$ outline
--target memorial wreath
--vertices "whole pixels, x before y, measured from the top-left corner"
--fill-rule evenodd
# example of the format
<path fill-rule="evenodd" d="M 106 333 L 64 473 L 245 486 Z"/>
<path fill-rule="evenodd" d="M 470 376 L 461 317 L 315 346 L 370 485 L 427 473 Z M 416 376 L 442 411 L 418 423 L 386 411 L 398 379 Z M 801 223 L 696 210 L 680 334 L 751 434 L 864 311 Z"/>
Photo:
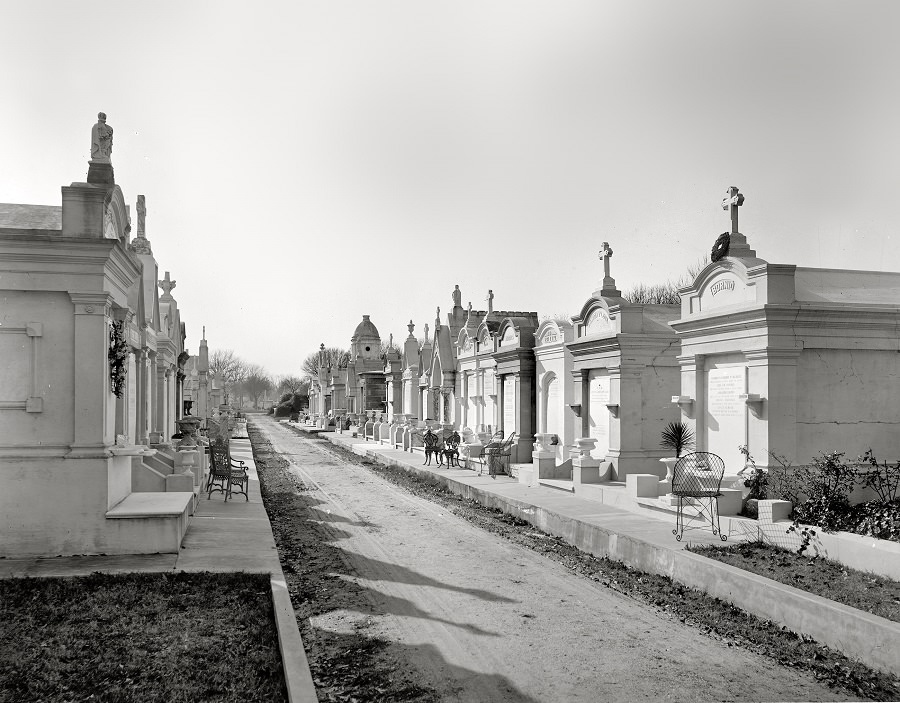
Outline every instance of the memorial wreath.
<path fill-rule="evenodd" d="M 730 233 L 726 232 L 718 237 L 713 246 L 711 251 L 710 258 L 713 263 L 725 257 L 728 253 L 730 242 Z"/>

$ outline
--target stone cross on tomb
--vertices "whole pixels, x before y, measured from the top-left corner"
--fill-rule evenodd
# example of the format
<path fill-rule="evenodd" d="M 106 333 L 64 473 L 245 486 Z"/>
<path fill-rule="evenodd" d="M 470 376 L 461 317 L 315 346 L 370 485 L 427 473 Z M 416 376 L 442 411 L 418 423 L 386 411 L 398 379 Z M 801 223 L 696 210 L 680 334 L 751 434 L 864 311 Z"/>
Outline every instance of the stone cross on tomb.
<path fill-rule="evenodd" d="M 486 311 L 489 313 L 493 312 L 493 301 L 494 295 L 491 289 L 489 289 L 488 292 L 487 298 L 486 298 L 488 310 Z"/>
<path fill-rule="evenodd" d="M 610 260 L 614 252 L 610 247 L 608 242 L 603 242 L 602 247 L 599 253 L 599 258 L 603 261 L 604 269 L 604 279 L 610 278 Z"/>
<path fill-rule="evenodd" d="M 429 327 L 427 323 L 426 323 L 424 327 L 424 338 L 426 343 L 428 342 L 429 336 Z"/>
<path fill-rule="evenodd" d="M 744 203 L 744 196 L 740 193 L 737 187 L 732 186 L 728 188 L 726 197 L 722 200 L 722 208 L 725 210 L 730 210 L 731 223 L 732 225 L 731 233 L 735 234 L 739 232 L 738 225 L 738 208 Z"/>
<path fill-rule="evenodd" d="M 171 280 L 170 279 L 170 272 L 166 270 L 165 275 L 163 280 L 158 281 L 158 285 L 163 291 L 165 297 L 171 297 L 171 290 L 176 287 L 176 282 Z"/>
<path fill-rule="evenodd" d="M 610 260 L 613 254 L 613 251 L 608 242 L 603 242 L 602 247 L 598 254 L 599 259 L 603 262 L 604 270 L 604 277 L 600 294 L 604 296 L 615 297 L 621 296 L 621 292 L 616 289 L 615 280 L 611 277 L 610 270 Z"/>

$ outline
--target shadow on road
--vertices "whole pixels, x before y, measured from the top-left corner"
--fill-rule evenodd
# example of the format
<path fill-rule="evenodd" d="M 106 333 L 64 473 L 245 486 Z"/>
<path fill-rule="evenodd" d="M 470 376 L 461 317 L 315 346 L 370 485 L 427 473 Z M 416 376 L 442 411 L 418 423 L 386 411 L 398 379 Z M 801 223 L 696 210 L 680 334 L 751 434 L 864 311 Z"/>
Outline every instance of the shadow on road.
<path fill-rule="evenodd" d="M 428 681 L 447 682 L 463 696 L 457 700 L 500 701 L 511 703 L 538 703 L 535 699 L 519 691 L 508 677 L 485 673 L 450 663 L 436 646 L 429 644 L 411 646 L 389 641 L 367 633 L 370 616 L 387 615 L 418 618 L 489 637 L 502 636 L 471 624 L 434 616 L 407 599 L 387 595 L 359 583 L 359 579 L 389 580 L 406 584 L 451 590 L 494 602 L 517 602 L 501 594 L 444 583 L 399 565 L 349 552 L 334 543 L 350 535 L 343 529 L 344 525 L 367 526 L 320 507 L 326 502 L 310 491 L 298 489 L 297 481 L 284 461 L 251 425 L 251 437 L 264 500 L 320 700 L 346 700 L 348 695 L 363 703 L 378 701 L 439 701 L 447 694 L 428 686 Z M 336 611 L 348 611 L 358 614 L 350 625 L 352 632 L 337 632 L 317 626 L 316 620 Z"/>

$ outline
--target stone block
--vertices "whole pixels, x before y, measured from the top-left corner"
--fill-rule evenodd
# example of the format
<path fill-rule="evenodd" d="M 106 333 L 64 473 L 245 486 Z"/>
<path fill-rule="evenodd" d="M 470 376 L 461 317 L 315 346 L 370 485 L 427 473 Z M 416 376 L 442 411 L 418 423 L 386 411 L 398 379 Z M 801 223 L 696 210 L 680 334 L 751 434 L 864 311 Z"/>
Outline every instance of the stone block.
<path fill-rule="evenodd" d="M 166 492 L 193 492 L 195 478 L 193 473 L 189 474 L 177 473 L 165 476 L 165 482 Z"/>
<path fill-rule="evenodd" d="M 530 487 L 538 484 L 535 478 L 535 466 L 521 465 L 518 471 L 518 482 L 526 485 Z"/>
<path fill-rule="evenodd" d="M 743 503 L 742 489 L 723 488 L 719 490 L 722 495 L 718 499 L 718 511 L 720 515 L 737 515 L 740 513 Z"/>
<path fill-rule="evenodd" d="M 758 518 L 760 522 L 773 522 L 777 521 L 788 520 L 792 509 L 792 502 L 783 500 L 759 500 L 758 505 Z"/>
<path fill-rule="evenodd" d="M 652 474 L 630 474 L 626 476 L 626 494 L 632 498 L 657 498 L 659 495 L 659 476 Z"/>

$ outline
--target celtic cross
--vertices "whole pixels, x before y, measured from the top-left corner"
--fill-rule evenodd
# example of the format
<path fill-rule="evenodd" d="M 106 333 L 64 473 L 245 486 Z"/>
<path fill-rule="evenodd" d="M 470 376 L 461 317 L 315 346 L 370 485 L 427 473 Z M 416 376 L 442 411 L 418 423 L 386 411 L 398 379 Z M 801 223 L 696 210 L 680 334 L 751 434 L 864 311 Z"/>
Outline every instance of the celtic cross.
<path fill-rule="evenodd" d="M 731 233 L 736 235 L 739 231 L 738 226 L 738 207 L 742 205 L 744 201 L 744 196 L 740 193 L 737 187 L 732 186 L 727 190 L 727 194 L 722 203 L 723 210 L 730 210 L 732 228 Z"/>

